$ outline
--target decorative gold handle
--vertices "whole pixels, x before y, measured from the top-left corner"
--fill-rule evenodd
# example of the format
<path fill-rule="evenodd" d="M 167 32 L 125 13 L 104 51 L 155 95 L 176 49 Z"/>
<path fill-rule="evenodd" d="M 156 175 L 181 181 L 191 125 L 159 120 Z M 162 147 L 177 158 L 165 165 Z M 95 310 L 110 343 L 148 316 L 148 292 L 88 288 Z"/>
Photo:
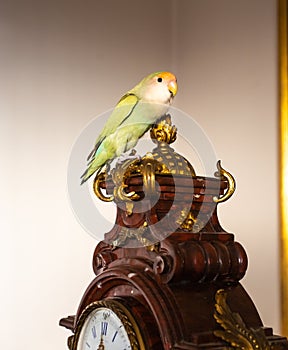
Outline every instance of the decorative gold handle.
<path fill-rule="evenodd" d="M 102 172 L 96 175 L 93 186 L 94 192 L 99 199 L 105 202 L 125 202 L 128 215 L 132 215 L 135 200 L 139 200 L 140 196 L 134 191 L 128 193 L 124 190 L 129 186 L 125 182 L 132 174 L 142 174 L 143 178 L 143 189 L 146 195 L 151 196 L 155 195 L 156 191 L 155 178 L 155 172 L 162 168 L 162 165 L 155 159 L 151 153 L 147 153 L 145 157 L 143 157 L 140 164 L 139 159 L 129 159 L 123 163 L 117 165 L 115 169 L 111 172 L 112 180 L 115 184 L 113 192 L 113 195 L 109 196 L 104 195 L 100 187 L 100 183 L 106 180 L 107 176 L 107 172 Z"/>
<path fill-rule="evenodd" d="M 94 180 L 93 187 L 94 192 L 99 199 L 105 202 L 110 202 L 114 200 L 114 196 L 105 196 L 102 192 L 100 188 L 100 182 L 101 182 L 105 181 L 107 174 L 103 172 L 101 172 L 97 174 Z"/>
<path fill-rule="evenodd" d="M 233 194 L 235 192 L 236 186 L 236 182 L 234 178 L 231 173 L 230 173 L 223 168 L 222 168 L 221 164 L 221 160 L 218 160 L 217 164 L 217 168 L 218 170 L 215 174 L 215 176 L 220 177 L 224 177 L 228 182 L 228 188 L 225 194 L 221 197 L 213 197 L 213 201 L 217 203 L 221 203 L 228 200 Z"/>
<path fill-rule="evenodd" d="M 154 159 L 152 154 L 151 153 L 147 153 L 141 165 L 142 172 L 143 176 L 143 188 L 146 195 L 149 196 L 154 195 L 156 190 L 155 181 L 155 172 L 157 168 L 158 164 Z"/>
<path fill-rule="evenodd" d="M 125 188 L 126 188 L 129 186 L 123 183 L 118 186 L 119 187 L 115 186 L 114 191 L 114 196 L 116 200 L 121 201 L 125 201 L 136 200 L 140 198 L 140 196 L 134 191 L 132 191 L 128 193 L 125 192 Z"/>
<path fill-rule="evenodd" d="M 128 160 L 125 164 L 119 165 L 117 169 L 112 174 L 112 179 L 115 185 L 113 192 L 113 195 L 109 196 L 105 196 L 101 190 L 100 185 L 101 182 L 105 181 L 107 174 L 106 172 L 102 172 L 96 175 L 94 181 L 93 188 L 94 192 L 99 199 L 105 202 L 109 202 L 113 201 L 117 203 L 118 202 L 125 202 L 128 215 L 132 214 L 134 203 L 133 205 L 133 200 L 137 200 L 141 197 L 133 191 L 126 193 L 124 189 L 128 187 L 125 183 L 126 176 L 125 173 L 131 164 L 132 165 L 136 160 Z"/>

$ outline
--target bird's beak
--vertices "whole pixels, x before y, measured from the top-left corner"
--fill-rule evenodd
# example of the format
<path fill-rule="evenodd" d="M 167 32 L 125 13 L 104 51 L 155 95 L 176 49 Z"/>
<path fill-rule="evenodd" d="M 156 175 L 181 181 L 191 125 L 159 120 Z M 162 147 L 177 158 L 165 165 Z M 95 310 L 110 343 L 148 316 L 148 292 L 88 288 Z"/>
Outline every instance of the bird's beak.
<path fill-rule="evenodd" d="M 175 80 L 171 80 L 168 85 L 168 88 L 173 97 L 177 94 L 178 86 L 177 87 L 177 82 Z"/>

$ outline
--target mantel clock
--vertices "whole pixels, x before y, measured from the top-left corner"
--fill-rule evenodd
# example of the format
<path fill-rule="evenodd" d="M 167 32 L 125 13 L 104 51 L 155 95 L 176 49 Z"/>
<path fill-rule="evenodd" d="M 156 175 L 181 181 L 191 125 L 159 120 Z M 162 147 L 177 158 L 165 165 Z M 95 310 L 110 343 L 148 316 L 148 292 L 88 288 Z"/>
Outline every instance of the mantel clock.
<path fill-rule="evenodd" d="M 99 173 L 94 180 L 94 192 L 102 200 L 116 202 L 117 210 L 115 224 L 96 247 L 93 258 L 95 277 L 87 288 L 78 307 L 76 315 L 62 318 L 60 324 L 73 331 L 67 342 L 70 350 L 146 350 L 247 349 L 288 349 L 288 343 L 285 337 L 275 335 L 270 327 L 264 327 L 254 304 L 240 282 L 247 270 L 247 255 L 242 245 L 234 239 L 234 235 L 225 231 L 219 223 L 217 212 L 218 205 L 229 198 L 235 190 L 235 181 L 232 175 L 222 167 L 220 161 L 214 177 L 197 176 L 191 164 L 182 156 L 174 151 L 170 145 L 176 138 L 176 130 L 167 116 L 151 129 L 151 136 L 157 146 L 143 157 L 118 164 L 109 174 Z"/>

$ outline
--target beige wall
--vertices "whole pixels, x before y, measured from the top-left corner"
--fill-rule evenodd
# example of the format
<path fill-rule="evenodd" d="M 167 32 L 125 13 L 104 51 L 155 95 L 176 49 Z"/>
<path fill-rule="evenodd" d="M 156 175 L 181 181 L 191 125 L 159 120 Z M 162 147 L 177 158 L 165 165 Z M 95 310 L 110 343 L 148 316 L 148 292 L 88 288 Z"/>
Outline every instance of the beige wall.
<path fill-rule="evenodd" d="M 277 16 L 276 1 L 268 0 L 262 1 L 188 0 L 179 2 L 178 13 L 178 33 L 177 50 L 179 54 L 177 62 L 178 75 L 182 86 L 177 102 L 181 108 L 190 114 L 198 121 L 212 141 L 222 165 L 232 172 L 237 182 L 237 192 L 229 201 L 221 205 L 220 218 L 224 228 L 236 234 L 236 239 L 244 245 L 249 259 L 249 268 L 243 283 L 253 299 L 265 325 L 271 325 L 279 332 L 279 289 L 278 266 L 278 173 L 277 96 Z"/>
<path fill-rule="evenodd" d="M 192 115 L 210 138 L 223 165 L 234 174 L 237 181 L 237 192 L 231 200 L 221 206 L 220 215 L 222 224 L 227 230 L 236 234 L 236 239 L 244 245 L 249 257 L 249 269 L 243 283 L 254 300 L 265 324 L 279 333 L 278 224 L 277 197 L 277 138 L 276 1 L 251 0 L 233 1 L 229 0 L 133 1 L 7 1 L 0 2 L 0 38 L 1 48 L 0 87 L 1 136 L 0 141 L 1 163 L 1 224 L 2 240 L 0 256 L 1 266 L 1 335 L 2 347 L 8 350 L 31 349 L 64 349 L 69 332 L 57 326 L 59 318 L 74 312 L 81 296 L 93 276 L 91 261 L 96 242 L 82 228 L 73 215 L 67 195 L 66 180 L 67 165 L 72 145 L 81 131 L 92 118 L 112 107 L 120 96 L 145 74 L 160 69 L 174 70 L 177 75 L 180 87 L 176 102 L 177 107 Z"/>

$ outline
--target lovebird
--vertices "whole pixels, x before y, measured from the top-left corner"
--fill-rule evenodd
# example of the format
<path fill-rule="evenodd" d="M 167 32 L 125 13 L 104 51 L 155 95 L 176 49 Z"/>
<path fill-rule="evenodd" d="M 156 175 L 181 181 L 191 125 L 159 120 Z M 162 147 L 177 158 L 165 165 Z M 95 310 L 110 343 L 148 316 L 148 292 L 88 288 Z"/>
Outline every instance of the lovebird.
<path fill-rule="evenodd" d="M 120 100 L 109 117 L 100 134 L 96 140 L 94 148 L 88 157 L 88 165 L 86 170 L 81 177 L 81 184 L 88 180 L 94 173 L 99 173 L 104 166 L 109 166 L 113 160 L 134 147 L 138 141 L 155 122 L 166 113 L 178 89 L 176 76 L 169 72 L 157 72 L 149 75 L 143 79 L 133 88 L 126 93 Z"/>

